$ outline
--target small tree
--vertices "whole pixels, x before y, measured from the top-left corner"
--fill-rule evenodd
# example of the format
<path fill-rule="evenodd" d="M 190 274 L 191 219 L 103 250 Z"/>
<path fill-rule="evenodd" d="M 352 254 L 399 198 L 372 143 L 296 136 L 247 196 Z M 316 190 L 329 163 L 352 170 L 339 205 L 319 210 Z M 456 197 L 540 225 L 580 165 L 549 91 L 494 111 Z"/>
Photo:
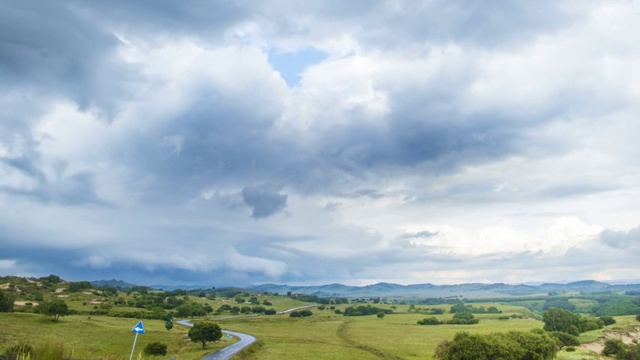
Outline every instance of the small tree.
<path fill-rule="evenodd" d="M 167 345 L 159 342 L 152 342 L 154 343 L 149 343 L 143 350 L 145 355 L 150 355 L 154 357 L 157 356 L 162 356 L 166 355 L 167 351 Z"/>
<path fill-rule="evenodd" d="M 211 322 L 197 322 L 189 331 L 188 336 L 192 342 L 198 342 L 202 343 L 203 350 L 207 342 L 211 342 L 219 340 L 222 336 L 222 332 L 220 327 L 216 324 Z"/>
<path fill-rule="evenodd" d="M 606 356 L 617 356 L 622 357 L 628 351 L 628 346 L 618 339 L 607 339 L 604 344 L 604 348 L 601 353 Z"/>
<path fill-rule="evenodd" d="M 385 315 L 385 313 L 383 312 L 379 312 L 376 314 L 378 319 L 383 319 Z"/>
<path fill-rule="evenodd" d="M 44 303 L 39 306 L 40 312 L 45 315 L 54 317 L 52 321 L 57 322 L 61 316 L 65 316 L 69 314 L 69 310 L 67 305 L 64 301 L 60 300 L 52 300 L 54 301 Z"/>
<path fill-rule="evenodd" d="M 0 289 L 0 312 L 12 312 L 14 307 L 14 300 L 15 300 L 14 296 L 4 292 Z"/>

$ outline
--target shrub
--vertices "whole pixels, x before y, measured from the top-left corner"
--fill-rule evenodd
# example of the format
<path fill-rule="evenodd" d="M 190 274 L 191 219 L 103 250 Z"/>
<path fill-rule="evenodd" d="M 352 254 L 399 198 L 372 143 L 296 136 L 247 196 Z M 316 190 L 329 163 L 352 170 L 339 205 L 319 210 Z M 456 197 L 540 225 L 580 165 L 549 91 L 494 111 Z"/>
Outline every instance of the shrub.
<path fill-rule="evenodd" d="M 442 323 L 436 319 L 438 318 L 432 317 L 430 318 L 426 318 L 417 322 L 418 325 L 438 325 Z"/>
<path fill-rule="evenodd" d="M 144 354 L 146 355 L 150 355 L 154 357 L 157 356 L 162 356 L 166 355 L 167 351 L 167 345 L 159 342 L 152 342 L 154 343 L 149 343 L 144 349 Z"/>
<path fill-rule="evenodd" d="M 573 347 L 568 347 L 564 350 L 567 352 L 574 352 L 577 350 Z"/>
<path fill-rule="evenodd" d="M 556 331 L 552 332 L 549 332 L 549 336 L 550 335 L 557 341 L 559 348 L 562 348 L 566 346 L 577 346 L 581 345 L 577 337 L 573 335 L 563 332 Z"/>
<path fill-rule="evenodd" d="M 9 348 L 5 351 L 5 354 L 9 360 L 15 360 L 23 358 L 33 358 L 34 351 L 32 347 L 27 344 L 22 343 L 13 346 Z"/>
<path fill-rule="evenodd" d="M 464 312 L 460 313 L 455 313 L 453 317 L 448 323 L 449 324 L 462 324 L 467 325 L 476 324 L 480 321 L 474 317 L 473 314 L 467 312 Z"/>
<path fill-rule="evenodd" d="M 611 316 L 602 316 L 598 318 L 601 320 L 602 320 L 604 326 L 612 325 L 616 323 L 616 320 Z"/>
<path fill-rule="evenodd" d="M 627 349 L 627 345 L 622 342 L 621 340 L 617 339 L 609 339 L 605 341 L 604 348 L 602 354 L 606 356 L 611 356 L 624 355 Z"/>
<path fill-rule="evenodd" d="M 64 359 L 71 358 L 71 350 L 67 348 L 63 342 L 57 339 L 51 338 L 47 338 L 43 343 L 36 347 L 35 352 L 35 357 L 39 360 L 60 360 Z"/>

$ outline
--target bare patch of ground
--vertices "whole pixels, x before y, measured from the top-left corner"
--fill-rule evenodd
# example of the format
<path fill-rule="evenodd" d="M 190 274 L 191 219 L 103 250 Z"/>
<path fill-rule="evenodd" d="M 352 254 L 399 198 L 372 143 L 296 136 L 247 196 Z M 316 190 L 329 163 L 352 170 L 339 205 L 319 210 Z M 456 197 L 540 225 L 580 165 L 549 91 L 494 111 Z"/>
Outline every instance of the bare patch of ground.
<path fill-rule="evenodd" d="M 15 300 L 14 305 L 19 306 L 25 306 L 28 304 L 26 303 L 30 303 L 34 306 L 36 306 L 40 305 L 36 302 L 30 301 L 16 301 Z"/>
<path fill-rule="evenodd" d="M 587 350 L 592 351 L 598 354 L 601 354 L 604 348 L 604 344 L 606 340 L 611 339 L 618 339 L 623 341 L 624 343 L 629 344 L 634 341 L 640 341 L 640 326 L 634 326 L 625 330 L 620 329 L 612 330 L 608 330 L 604 331 L 604 336 L 600 337 L 592 342 L 582 344 L 578 347 Z M 602 359 L 606 359 L 604 356 Z"/>

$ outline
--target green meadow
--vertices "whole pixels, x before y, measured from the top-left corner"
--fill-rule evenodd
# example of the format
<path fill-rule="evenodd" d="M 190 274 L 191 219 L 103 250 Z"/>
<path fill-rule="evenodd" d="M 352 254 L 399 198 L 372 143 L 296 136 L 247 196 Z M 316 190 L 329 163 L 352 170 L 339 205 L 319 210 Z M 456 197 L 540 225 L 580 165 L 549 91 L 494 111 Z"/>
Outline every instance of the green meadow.
<path fill-rule="evenodd" d="M 249 333 L 258 337 L 260 342 L 237 358 L 259 359 L 430 359 L 436 345 L 443 340 L 450 339 L 459 331 L 483 333 L 513 330 L 528 330 L 542 327 L 542 323 L 534 319 L 520 319 L 498 320 L 499 314 L 479 314 L 480 323 L 475 325 L 454 325 L 420 326 L 415 322 L 431 315 L 409 311 L 408 305 L 398 305 L 395 313 L 380 319 L 374 315 L 368 316 L 344 317 L 327 308 L 323 310 L 313 309 L 314 315 L 307 318 L 291 318 L 288 314 L 242 318 L 235 318 L 217 321 L 224 329 Z M 58 323 L 43 315 L 27 313 L 0 313 L 0 352 L 15 343 L 27 343 L 33 345 L 50 337 L 64 343 L 74 358 L 127 359 L 135 336 L 131 331 L 137 320 L 102 316 L 73 315 L 62 317 Z M 157 341 L 168 344 L 167 358 L 184 359 L 198 359 L 211 352 L 228 345 L 234 340 L 223 337 L 221 341 L 208 345 L 204 352 L 199 345 L 188 341 L 187 328 L 177 325 L 171 330 L 170 337 L 161 320 L 143 320 L 146 333 L 139 336 L 136 348 L 136 358 L 147 343 Z M 502 310 L 525 316 L 528 312 L 526 308 L 495 304 Z M 282 306 L 300 305 L 282 296 Z M 441 320 L 449 320 L 453 314 L 434 315 Z M 343 310 L 348 305 L 339 305 L 337 309 Z"/>
<path fill-rule="evenodd" d="M 542 328 L 542 322 L 531 318 L 501 320 L 497 318 L 506 314 L 526 315 L 529 311 L 524 308 L 495 304 L 504 314 L 479 314 L 480 323 L 475 325 L 453 325 L 421 326 L 416 324 L 419 319 L 434 316 L 440 320 L 450 320 L 453 314 L 429 315 L 408 311 L 408 306 L 404 305 L 397 306 L 396 313 L 388 315 L 381 319 L 374 316 L 347 317 L 335 314 L 332 310 L 314 310 L 314 316 L 309 318 L 293 319 L 283 316 L 222 320 L 222 327 L 253 334 L 262 340 L 259 349 L 245 359 L 283 359 L 288 357 L 298 359 L 430 359 L 437 345 L 444 340 L 451 340 L 456 332 L 487 333 L 514 330 L 526 331 L 536 328 Z M 346 305 L 340 305 L 336 309 L 344 309 Z"/>
<path fill-rule="evenodd" d="M 35 347 L 48 340 L 52 340 L 64 344 L 70 358 L 91 359 L 128 359 L 130 355 L 135 336 L 131 331 L 136 324 L 137 320 L 102 316 L 86 316 L 74 315 L 63 317 L 57 322 L 51 321 L 49 317 L 37 314 L 21 313 L 0 313 L 0 352 L 16 343 L 25 343 Z M 164 326 L 164 321 L 156 320 L 143 320 L 146 334 L 138 335 L 134 357 L 138 357 L 147 344 L 158 341 L 167 344 L 167 358 L 171 357 L 183 359 L 200 359 L 206 354 L 231 344 L 236 339 L 227 339 L 223 337 L 218 343 L 208 344 L 204 352 L 199 344 L 191 343 L 187 337 L 187 328 L 176 326 L 168 333 Z"/>
<path fill-rule="evenodd" d="M 146 289 L 138 291 L 90 288 L 72 292 L 71 283 L 61 283 L 38 285 L 38 282 L 12 278 L 3 285 L 7 292 L 11 291 L 15 301 L 14 312 L 0 312 L 0 355 L 16 344 L 27 344 L 35 348 L 53 343 L 64 347 L 66 358 L 81 359 L 129 359 L 135 335 L 131 331 L 138 321 L 137 315 L 152 316 L 156 319 L 142 319 L 146 333 L 138 336 L 134 357 L 141 360 L 144 347 L 154 341 L 167 344 L 167 356 L 157 358 L 199 359 L 232 343 L 237 339 L 224 337 L 203 350 L 200 344 L 191 342 L 188 336 L 188 328 L 175 324 L 170 332 L 166 331 L 164 317 L 168 311 L 179 313 L 179 303 L 197 309 L 208 309 L 206 315 L 188 316 L 191 321 L 207 320 L 216 322 L 224 329 L 247 333 L 257 337 L 259 341 L 233 358 L 246 360 L 265 359 L 432 359 L 434 351 L 443 340 L 452 340 L 456 333 L 464 331 L 474 334 L 541 329 L 543 325 L 539 309 L 546 303 L 546 298 L 518 298 L 513 301 L 480 301 L 471 303 L 472 307 L 497 310 L 473 314 L 480 322 L 472 325 L 417 325 L 418 320 L 434 317 L 442 323 L 451 320 L 454 315 L 450 313 L 451 303 L 430 305 L 406 304 L 404 300 L 352 299 L 350 304 L 331 304 L 313 308 L 311 317 L 292 317 L 288 314 L 267 315 L 263 313 L 246 315 L 240 311 L 257 305 L 277 311 L 310 305 L 310 303 L 288 296 L 241 290 L 197 291 L 177 293 Z M 634 316 L 616 316 L 616 325 L 582 333 L 578 339 L 584 344 L 618 332 L 623 333 L 638 324 Z M 63 300 L 72 312 L 55 323 L 51 317 L 36 313 L 38 301 Z M 394 311 L 391 315 L 342 316 L 348 306 L 368 305 Z M 587 349 L 579 347 L 570 353 L 563 349 L 557 353 L 557 360 L 585 359 L 599 359 L 598 355 Z M 571 298 L 570 302 L 582 313 L 593 307 L 596 301 L 591 298 Z M 626 305 L 624 301 L 616 300 L 619 306 Z M 185 318 L 176 314 L 174 321 Z M 129 317 L 120 317 L 129 312 Z"/>

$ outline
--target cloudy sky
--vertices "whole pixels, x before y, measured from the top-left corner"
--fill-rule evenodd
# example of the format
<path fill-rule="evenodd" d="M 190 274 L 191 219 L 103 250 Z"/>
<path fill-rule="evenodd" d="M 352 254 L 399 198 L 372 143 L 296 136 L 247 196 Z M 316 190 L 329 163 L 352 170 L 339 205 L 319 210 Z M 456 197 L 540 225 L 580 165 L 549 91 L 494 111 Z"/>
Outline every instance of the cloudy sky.
<path fill-rule="evenodd" d="M 426 0 L 332 1 L 115 0 L 102 2 L 27 0 L 3 0 L 0 15 L 0 274 L 31 276 L 57 274 L 68 280 L 120 279 L 141 284 L 319 284 L 337 282 L 358 286 L 383 281 L 400 283 L 529 282 L 539 281 L 639 279 L 640 247 L 640 1 L 476 1 Z"/>

